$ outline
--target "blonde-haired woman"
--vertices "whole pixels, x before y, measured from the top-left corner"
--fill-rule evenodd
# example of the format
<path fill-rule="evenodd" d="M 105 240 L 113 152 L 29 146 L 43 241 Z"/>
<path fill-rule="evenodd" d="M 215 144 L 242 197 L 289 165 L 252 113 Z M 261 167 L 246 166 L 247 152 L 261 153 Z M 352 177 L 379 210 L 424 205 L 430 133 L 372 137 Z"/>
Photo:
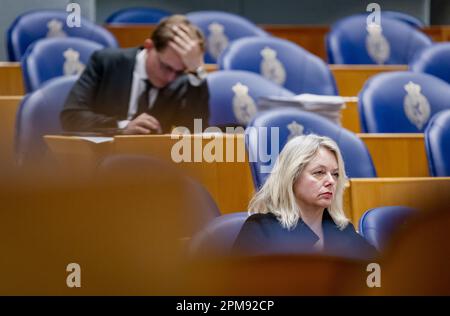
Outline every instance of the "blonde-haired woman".
<path fill-rule="evenodd" d="M 311 134 L 295 137 L 286 144 L 279 156 L 270 175 L 263 186 L 252 199 L 249 206 L 249 217 L 244 224 L 234 244 L 234 250 L 240 254 L 303 253 L 317 252 L 333 255 L 360 258 L 371 258 L 376 256 L 376 250 L 358 234 L 343 211 L 343 195 L 346 182 L 344 163 L 338 146 L 332 139 Z"/>

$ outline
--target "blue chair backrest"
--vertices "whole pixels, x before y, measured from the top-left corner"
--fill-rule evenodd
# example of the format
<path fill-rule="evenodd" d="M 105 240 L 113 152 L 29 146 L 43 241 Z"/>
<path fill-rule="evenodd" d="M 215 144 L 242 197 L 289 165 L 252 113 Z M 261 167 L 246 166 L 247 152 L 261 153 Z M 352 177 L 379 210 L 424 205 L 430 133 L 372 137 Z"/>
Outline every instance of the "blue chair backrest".
<path fill-rule="evenodd" d="M 257 104 L 257 98 L 264 96 L 293 96 L 293 93 L 255 73 L 244 71 L 217 71 L 212 73 L 208 74 L 207 78 L 209 91 L 209 107 L 210 113 L 209 124 L 212 126 L 234 126 L 238 125 L 245 126 L 258 111 Z"/>
<path fill-rule="evenodd" d="M 104 21 L 108 24 L 155 24 L 159 22 L 162 18 L 172 15 L 169 11 L 157 8 L 143 7 L 133 7 L 119 10 L 113 13 Z"/>
<path fill-rule="evenodd" d="M 411 208 L 402 206 L 387 206 L 385 207 L 380 207 L 371 209 L 365 212 L 360 219 L 359 224 L 359 232 L 366 240 L 380 251 L 384 250 L 394 233 L 400 229 L 417 211 Z"/>
<path fill-rule="evenodd" d="M 445 81 L 450 84 L 450 43 L 438 43 L 426 48 L 419 53 L 410 64 L 409 66 L 412 71 L 419 72 L 427 73 L 437 77 Z"/>
<path fill-rule="evenodd" d="M 381 28 L 367 28 L 367 14 L 360 14 L 344 18 L 332 25 L 330 33 L 326 36 L 326 42 L 328 59 L 330 64 L 408 64 L 419 51 L 431 45 L 432 41 L 425 34 L 413 27 L 403 22 L 382 15 L 381 20 Z"/>
<path fill-rule="evenodd" d="M 66 22 L 68 15 L 66 11 L 50 10 L 39 10 L 27 12 L 17 17 L 9 28 L 7 35 L 7 40 L 8 56 L 10 61 L 19 61 L 29 45 L 37 40 L 49 37 L 81 37 L 98 43 L 106 47 L 118 47 L 117 41 L 111 33 L 104 28 L 81 17 L 81 27 L 69 27 Z"/>
<path fill-rule="evenodd" d="M 241 16 L 225 12 L 217 11 L 199 11 L 195 12 L 191 12 L 186 15 L 189 20 L 200 28 L 205 36 L 206 42 L 205 63 L 216 63 L 217 60 L 220 54 L 228 45 L 232 41 L 239 38 L 251 36 L 269 36 L 268 33 L 250 21 Z"/>
<path fill-rule="evenodd" d="M 40 160 L 45 153 L 46 147 L 43 138 L 44 135 L 49 134 L 61 133 L 63 131 L 60 124 L 59 115 L 70 91 L 77 78 L 76 76 L 69 76 L 55 78 L 49 81 L 41 88 L 27 95 L 20 104 L 17 114 L 16 121 L 16 153 L 18 164 L 21 165 Z"/>
<path fill-rule="evenodd" d="M 221 55 L 218 61 L 219 69 L 230 70 L 244 70 L 254 72 L 259 74 L 273 82 L 282 86 L 296 94 L 307 93 L 326 95 L 337 95 L 337 90 L 333 75 L 328 67 L 321 59 L 305 50 L 301 47 L 289 41 L 283 39 L 272 37 L 259 37 L 249 37 L 238 39 L 232 42 Z"/>
<path fill-rule="evenodd" d="M 440 79 L 430 75 L 422 73 L 406 72 L 391 72 L 378 74 L 367 81 L 359 94 L 359 98 L 358 105 L 362 131 L 368 133 L 423 133 L 434 113 L 450 108 L 450 85 Z"/>
<path fill-rule="evenodd" d="M 429 169 L 431 176 L 450 177 L 450 109 L 448 110 L 442 111 L 434 115 L 425 131 L 425 143 L 428 160 Z"/>
<path fill-rule="evenodd" d="M 231 254 L 233 245 L 244 223 L 248 216 L 248 212 L 235 212 L 237 213 L 226 214 L 215 218 L 210 222 L 201 230 L 195 234 L 190 243 L 190 255 L 227 255 Z"/>
<path fill-rule="evenodd" d="M 351 178 L 364 177 L 376 177 L 376 172 L 371 157 L 365 145 L 355 134 L 320 116 L 315 114 L 292 108 L 286 108 L 284 109 L 276 109 L 262 112 L 256 116 L 246 129 L 246 142 L 254 183 L 256 188 L 260 188 L 264 183 L 274 164 L 279 154 L 289 139 L 296 136 L 310 134 L 315 134 L 329 137 L 335 141 L 340 148 L 345 164 L 347 176 Z M 273 143 L 278 141 L 278 145 Z"/>
<path fill-rule="evenodd" d="M 425 27 L 425 25 L 422 21 L 415 17 L 411 15 L 402 12 L 394 11 L 388 11 L 382 10 L 381 13 L 382 17 L 386 17 L 400 21 L 409 24 L 409 25 L 418 29 Z"/>
<path fill-rule="evenodd" d="M 53 38 L 38 40 L 28 47 L 22 58 L 22 69 L 26 91 L 30 92 L 37 89 L 48 80 L 57 77 L 67 75 L 79 75 L 83 71 L 93 52 L 103 48 L 103 45 L 82 38 L 69 37 L 65 38 Z"/>

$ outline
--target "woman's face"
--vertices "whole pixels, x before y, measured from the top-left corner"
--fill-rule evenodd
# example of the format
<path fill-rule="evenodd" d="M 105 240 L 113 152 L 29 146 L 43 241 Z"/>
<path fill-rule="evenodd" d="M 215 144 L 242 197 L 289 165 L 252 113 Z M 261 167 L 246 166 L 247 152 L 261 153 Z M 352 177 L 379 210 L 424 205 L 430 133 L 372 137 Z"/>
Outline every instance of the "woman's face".
<path fill-rule="evenodd" d="M 314 158 L 307 164 L 294 183 L 293 188 L 294 193 L 298 205 L 302 210 L 324 209 L 330 206 L 335 194 L 337 181 L 339 176 L 337 159 L 333 153 L 327 149 L 321 147 Z"/>

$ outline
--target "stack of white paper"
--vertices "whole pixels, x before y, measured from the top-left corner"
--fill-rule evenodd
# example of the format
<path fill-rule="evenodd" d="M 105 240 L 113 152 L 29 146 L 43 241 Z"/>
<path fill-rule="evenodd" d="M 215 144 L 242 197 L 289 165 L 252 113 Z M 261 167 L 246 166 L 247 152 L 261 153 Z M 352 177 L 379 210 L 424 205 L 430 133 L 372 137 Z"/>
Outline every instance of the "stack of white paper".
<path fill-rule="evenodd" d="M 302 94 L 288 97 L 284 96 L 271 96 L 259 98 L 257 102 L 260 111 L 282 107 L 294 107 L 306 111 L 315 113 L 328 119 L 341 126 L 341 111 L 345 106 L 345 98 L 338 96 L 331 96 L 308 94 Z"/>

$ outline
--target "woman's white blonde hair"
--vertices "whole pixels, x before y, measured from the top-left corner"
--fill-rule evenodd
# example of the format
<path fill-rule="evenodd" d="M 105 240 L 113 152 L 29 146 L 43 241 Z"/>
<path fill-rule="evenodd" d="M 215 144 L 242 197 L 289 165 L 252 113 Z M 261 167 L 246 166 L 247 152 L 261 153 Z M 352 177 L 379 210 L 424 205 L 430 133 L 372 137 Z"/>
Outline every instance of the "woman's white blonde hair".
<path fill-rule="evenodd" d="M 337 144 L 330 137 L 319 136 L 312 134 L 295 137 L 287 142 L 276 161 L 271 173 L 262 187 L 255 195 L 249 203 L 249 214 L 262 213 L 271 213 L 275 215 L 283 227 L 292 230 L 301 218 L 301 213 L 293 191 L 293 186 L 296 180 L 309 162 L 316 156 L 320 148 L 324 148 L 330 150 L 335 156 L 337 160 L 339 174 L 336 185 L 336 191 L 328 210 L 330 215 L 337 226 L 342 230 L 348 225 L 349 220 L 345 215 L 343 208 L 343 196 L 347 180 L 343 159 Z"/>

